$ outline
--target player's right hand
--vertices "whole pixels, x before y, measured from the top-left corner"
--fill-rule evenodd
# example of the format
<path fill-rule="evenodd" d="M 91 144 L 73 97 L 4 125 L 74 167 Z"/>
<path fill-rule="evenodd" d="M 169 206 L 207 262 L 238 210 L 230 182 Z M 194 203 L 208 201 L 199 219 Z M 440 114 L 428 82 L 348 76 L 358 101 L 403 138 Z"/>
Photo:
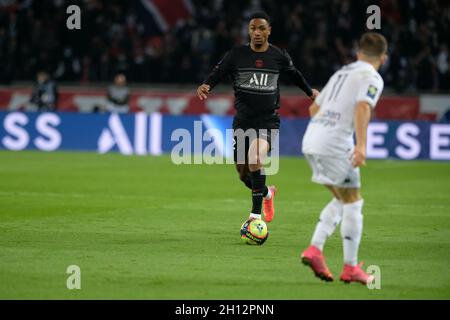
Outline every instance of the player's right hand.
<path fill-rule="evenodd" d="M 207 95 L 208 95 L 210 90 L 210 86 L 206 84 L 203 84 L 199 86 L 197 90 L 197 95 L 200 100 L 203 100 L 207 99 Z"/>
<path fill-rule="evenodd" d="M 366 164 L 365 160 L 366 158 L 366 153 L 365 148 L 363 148 L 355 147 L 354 151 L 351 158 L 353 168 L 354 167 L 358 167 L 367 165 Z"/>

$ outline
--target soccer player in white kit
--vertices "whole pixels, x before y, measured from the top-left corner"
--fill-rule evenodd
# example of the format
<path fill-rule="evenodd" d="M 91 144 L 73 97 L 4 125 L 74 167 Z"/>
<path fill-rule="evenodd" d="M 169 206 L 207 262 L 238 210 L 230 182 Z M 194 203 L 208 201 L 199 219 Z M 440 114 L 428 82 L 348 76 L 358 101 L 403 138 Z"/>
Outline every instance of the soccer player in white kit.
<path fill-rule="evenodd" d="M 362 270 L 357 258 L 363 227 L 363 200 L 360 193 L 361 184 L 359 167 L 365 165 L 366 151 L 366 133 L 371 114 L 383 90 L 384 82 L 377 70 L 387 60 L 387 41 L 381 34 L 368 32 L 361 37 L 357 56 L 358 60 L 339 69 L 330 79 L 320 94 L 309 108 L 311 119 L 303 139 L 302 150 L 313 172 L 312 181 L 323 185 L 332 192 L 333 198 L 322 210 L 309 247 L 301 255 L 302 262 L 311 267 L 316 276 L 326 281 L 333 281 L 333 276 L 326 265 L 323 250 L 326 239 L 331 235 L 339 224 L 343 241 L 344 267 L 340 279 L 345 282 L 358 282 L 366 284 L 372 281 L 373 277 Z"/>

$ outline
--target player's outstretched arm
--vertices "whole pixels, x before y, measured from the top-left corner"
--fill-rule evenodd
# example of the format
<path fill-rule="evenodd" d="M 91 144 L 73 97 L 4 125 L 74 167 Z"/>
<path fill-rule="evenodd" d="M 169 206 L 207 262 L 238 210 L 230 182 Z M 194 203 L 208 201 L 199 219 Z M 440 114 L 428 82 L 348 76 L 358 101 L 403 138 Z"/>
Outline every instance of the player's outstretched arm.
<path fill-rule="evenodd" d="M 356 144 L 352 159 L 352 166 L 357 167 L 365 165 L 366 154 L 366 150 L 367 130 L 371 115 L 371 108 L 368 102 L 361 101 L 356 104 L 354 119 Z"/>
<path fill-rule="evenodd" d="M 223 78 L 231 73 L 234 63 L 232 51 L 228 51 L 222 59 L 213 69 L 208 75 L 206 79 L 202 82 L 204 83 L 198 87 L 197 91 L 197 95 L 200 100 L 205 100 L 210 92 Z"/>
<path fill-rule="evenodd" d="M 303 75 L 294 65 L 292 60 L 290 56 L 286 50 L 282 50 L 283 54 L 283 66 L 282 71 L 286 73 L 290 77 L 291 81 L 295 84 L 306 93 L 309 98 L 314 101 L 317 96 L 319 95 L 319 91 L 315 89 L 312 89 Z"/>

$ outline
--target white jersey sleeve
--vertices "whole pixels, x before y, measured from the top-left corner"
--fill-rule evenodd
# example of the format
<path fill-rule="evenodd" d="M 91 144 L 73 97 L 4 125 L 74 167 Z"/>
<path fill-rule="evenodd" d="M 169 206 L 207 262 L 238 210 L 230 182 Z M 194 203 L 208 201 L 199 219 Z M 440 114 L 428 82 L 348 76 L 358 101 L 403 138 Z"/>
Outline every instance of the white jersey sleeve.
<path fill-rule="evenodd" d="M 382 77 L 378 74 L 370 73 L 372 74 L 367 74 L 363 75 L 360 81 L 360 86 L 357 93 L 356 102 L 366 101 L 374 109 L 380 97 L 383 90 L 384 84 Z"/>
<path fill-rule="evenodd" d="M 314 102 L 321 107 L 324 102 L 326 95 L 327 97 L 327 92 L 329 91 L 330 83 L 332 78 L 330 78 L 330 79 L 320 93 L 316 98 Z"/>

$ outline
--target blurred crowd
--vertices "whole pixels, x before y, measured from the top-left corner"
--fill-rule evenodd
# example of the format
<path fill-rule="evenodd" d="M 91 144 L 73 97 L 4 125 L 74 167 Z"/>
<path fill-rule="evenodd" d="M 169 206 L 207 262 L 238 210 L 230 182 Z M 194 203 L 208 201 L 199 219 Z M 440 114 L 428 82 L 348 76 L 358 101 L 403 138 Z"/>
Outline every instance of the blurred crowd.
<path fill-rule="evenodd" d="M 282 0 L 190 0 L 193 8 L 192 17 L 180 22 L 167 32 L 147 32 L 138 18 L 138 0 L 81 0 L 77 1 L 55 0 L 0 0 L 0 84 L 6 84 L 16 81 L 29 81 L 35 79 L 38 72 L 45 71 L 59 82 L 111 82 L 118 73 L 124 73 L 130 83 L 199 83 L 230 47 L 246 43 L 248 17 L 255 11 L 264 10 L 271 16 L 273 29 L 269 42 L 287 49 L 297 66 L 312 84 L 321 87 L 338 66 L 354 60 L 358 37 L 366 30 L 367 6 L 377 4 L 381 9 L 381 31 L 389 41 L 389 62 L 381 71 L 387 87 L 399 92 L 423 91 L 427 92 L 450 91 L 449 53 L 450 37 L 450 2 L 446 0 Z M 82 14 L 82 30 L 70 30 L 66 29 L 67 7 L 71 4 L 79 4 Z"/>

